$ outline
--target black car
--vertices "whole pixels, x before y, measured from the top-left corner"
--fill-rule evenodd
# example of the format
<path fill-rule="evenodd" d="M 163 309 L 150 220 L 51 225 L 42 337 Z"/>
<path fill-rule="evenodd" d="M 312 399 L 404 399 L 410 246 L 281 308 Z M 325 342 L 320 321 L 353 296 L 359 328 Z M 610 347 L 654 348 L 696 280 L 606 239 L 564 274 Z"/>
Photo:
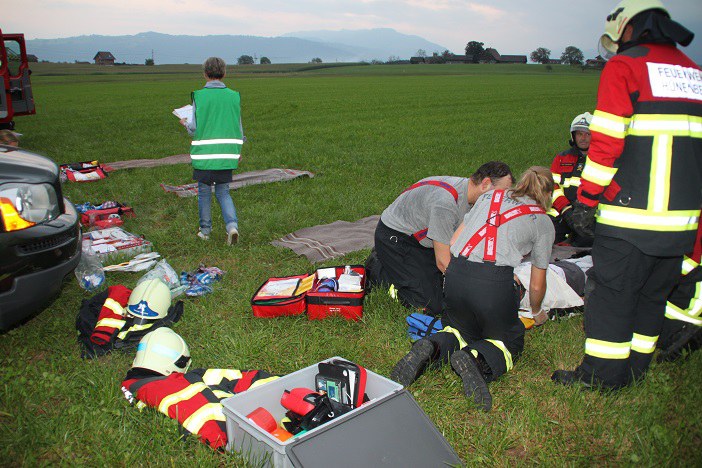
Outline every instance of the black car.
<path fill-rule="evenodd" d="M 73 271 L 80 260 L 81 250 L 81 235 L 78 215 L 73 204 L 63 198 L 57 165 L 48 158 L 14 147 L 0 145 L 0 330 L 6 330 L 43 309 L 60 291 L 64 277 Z"/>

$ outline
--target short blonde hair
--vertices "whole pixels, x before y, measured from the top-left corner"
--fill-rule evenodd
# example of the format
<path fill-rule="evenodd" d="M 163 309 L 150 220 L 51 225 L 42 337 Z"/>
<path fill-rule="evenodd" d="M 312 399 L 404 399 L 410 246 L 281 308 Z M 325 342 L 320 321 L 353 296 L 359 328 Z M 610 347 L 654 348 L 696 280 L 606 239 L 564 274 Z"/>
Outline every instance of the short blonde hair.
<path fill-rule="evenodd" d="M 226 64 L 222 58 L 216 57 L 210 57 L 204 62 L 203 67 L 204 73 L 207 78 L 214 79 L 221 79 L 225 76 L 226 70 Z"/>
<path fill-rule="evenodd" d="M 537 202 L 537 204 L 547 211 L 551 208 L 552 200 L 552 193 L 554 189 L 554 185 L 553 176 L 551 172 L 548 168 L 540 166 L 532 166 L 523 173 L 520 178 L 511 195 L 513 199 L 525 196 L 530 198 Z"/>

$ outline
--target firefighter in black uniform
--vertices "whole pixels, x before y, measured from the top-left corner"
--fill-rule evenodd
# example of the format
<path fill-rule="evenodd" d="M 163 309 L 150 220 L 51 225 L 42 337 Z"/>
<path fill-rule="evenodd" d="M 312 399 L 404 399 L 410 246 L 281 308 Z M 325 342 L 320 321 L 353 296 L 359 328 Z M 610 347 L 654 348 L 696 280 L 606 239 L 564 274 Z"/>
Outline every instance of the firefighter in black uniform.
<path fill-rule="evenodd" d="M 649 366 L 664 320 L 666 301 L 678 280 L 683 255 L 692 249 L 698 224 L 702 199 L 702 76 L 698 66 L 676 47 L 676 42 L 686 47 L 695 35 L 671 18 L 659 0 L 624 0 L 607 16 L 605 34 L 601 37 L 600 46 L 614 55 L 601 74 L 597 107 L 590 127 L 592 141 L 573 213 L 575 228 L 587 234 L 593 230 L 595 210 L 597 219 L 593 249 L 593 267 L 588 274 L 593 287 L 585 307 L 585 357 L 574 371 L 557 370 L 552 380 L 565 384 L 579 383 L 608 388 L 620 388 L 643 376 Z"/>

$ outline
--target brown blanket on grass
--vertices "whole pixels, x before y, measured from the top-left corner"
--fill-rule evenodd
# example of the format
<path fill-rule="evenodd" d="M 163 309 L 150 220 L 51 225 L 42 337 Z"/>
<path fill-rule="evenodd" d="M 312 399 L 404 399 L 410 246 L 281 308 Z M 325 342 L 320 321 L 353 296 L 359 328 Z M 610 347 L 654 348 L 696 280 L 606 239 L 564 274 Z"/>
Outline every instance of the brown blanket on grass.
<path fill-rule="evenodd" d="M 284 181 L 306 176 L 311 178 L 315 175 L 308 171 L 304 171 L 292 169 L 271 168 L 263 170 L 251 171 L 240 173 L 234 173 L 231 181 L 229 185 L 230 190 L 235 190 L 245 186 L 275 182 Z M 191 197 L 197 195 L 197 183 L 192 183 L 183 185 L 174 185 L 160 184 L 164 191 L 176 193 L 180 197 Z"/>
<path fill-rule="evenodd" d="M 154 159 L 140 159 L 120 161 L 107 163 L 108 166 L 113 170 L 136 168 L 148 168 L 166 165 L 172 165 L 177 164 L 190 163 L 190 154 L 179 154 L 177 155 Z"/>
<path fill-rule="evenodd" d="M 380 215 L 373 215 L 359 220 L 355 222 L 339 221 L 324 225 L 320 225 L 301 229 L 271 242 L 275 246 L 289 248 L 299 255 L 304 255 L 313 263 L 319 262 L 342 256 L 351 252 L 373 247 L 374 243 L 374 234 Z"/>

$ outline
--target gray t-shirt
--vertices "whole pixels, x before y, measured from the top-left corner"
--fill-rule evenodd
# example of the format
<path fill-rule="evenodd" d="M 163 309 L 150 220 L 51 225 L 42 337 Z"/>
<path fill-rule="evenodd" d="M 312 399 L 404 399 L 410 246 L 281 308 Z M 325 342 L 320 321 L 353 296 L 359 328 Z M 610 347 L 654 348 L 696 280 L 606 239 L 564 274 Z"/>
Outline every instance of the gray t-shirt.
<path fill-rule="evenodd" d="M 524 256 L 531 253 L 532 264 L 538 268 L 544 269 L 548 267 L 555 235 L 553 224 L 548 216 L 537 214 L 531 214 L 512 219 L 497 228 L 496 254 L 496 265 L 516 267 L 521 263 Z M 471 210 L 463 219 L 464 228 L 451 249 L 451 254 L 455 257 L 459 256 L 465 245 L 472 236 L 486 224 L 489 209 L 494 191 L 489 191 L 480 197 Z M 534 200 L 527 197 L 521 197 L 516 201 L 510 197 L 512 191 L 507 191 L 500 209 L 501 214 L 522 204 L 537 204 Z M 483 262 L 485 239 L 478 243 L 469 256 L 469 260 L 476 262 Z"/>
<path fill-rule="evenodd" d="M 469 209 L 467 198 L 468 178 L 445 176 L 435 176 L 423 179 L 418 182 L 429 181 L 437 181 L 445 183 L 454 188 L 458 196 L 457 201 L 450 191 L 445 188 L 433 185 L 424 185 L 404 192 L 382 213 L 381 220 L 387 227 L 406 234 L 412 235 L 427 228 L 426 237 L 419 242 L 422 246 L 432 248 L 434 241 L 448 245 L 454 232 Z"/>

